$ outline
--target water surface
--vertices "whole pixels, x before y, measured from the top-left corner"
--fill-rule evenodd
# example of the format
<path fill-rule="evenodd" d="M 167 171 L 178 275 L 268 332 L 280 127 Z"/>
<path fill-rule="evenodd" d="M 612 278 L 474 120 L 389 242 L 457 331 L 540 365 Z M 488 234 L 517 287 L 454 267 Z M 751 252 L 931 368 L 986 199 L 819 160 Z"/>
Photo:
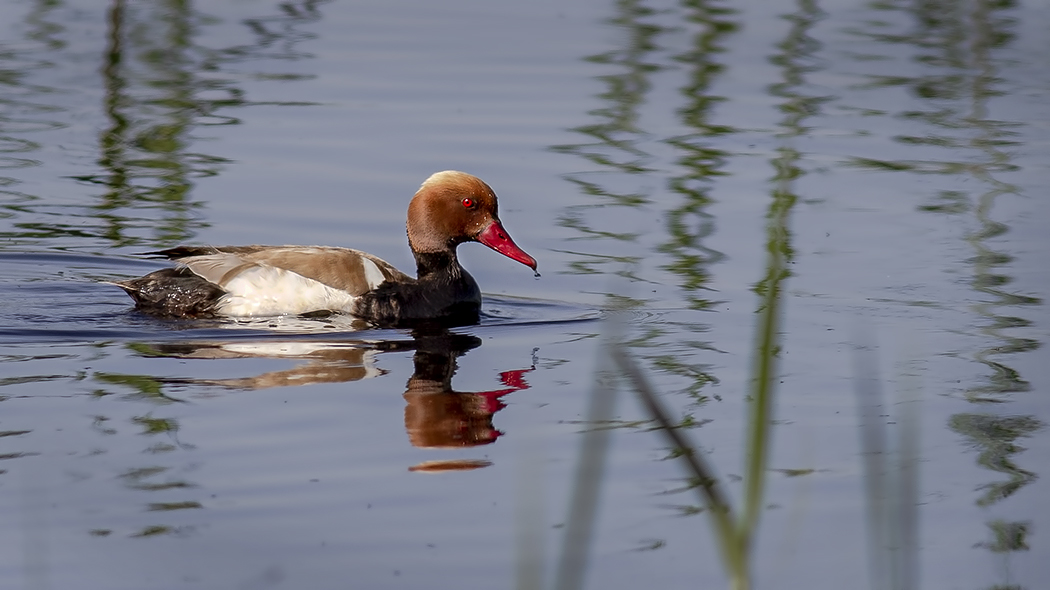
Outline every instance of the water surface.
<path fill-rule="evenodd" d="M 581 572 L 587 588 L 729 587 L 722 542 L 677 452 L 623 380 L 610 417 L 595 419 L 593 399 L 610 399 L 599 370 L 610 365 L 603 343 L 617 330 L 678 427 L 707 459 L 738 516 L 754 505 L 748 561 L 754 587 L 844 588 L 909 579 L 924 588 L 1040 588 L 1047 577 L 1047 485 L 1038 467 L 1050 462 L 1046 295 L 1050 113 L 1046 6 L 1010 2 L 481 2 L 118 2 L 2 2 L 0 82 L 0 586 L 16 588 L 553 587 L 567 532 L 580 530 L 581 510 L 569 510 L 574 493 L 597 511 Z M 365 329 L 342 317 L 195 322 L 158 319 L 136 313 L 121 290 L 106 284 L 160 267 L 134 254 L 180 243 L 341 245 L 367 250 L 408 271 L 413 267 L 403 228 L 406 202 L 427 174 L 452 167 L 478 174 L 501 195 L 501 218 L 518 243 L 538 259 L 543 278 L 476 244 L 459 251 L 486 294 L 482 324 L 439 333 Z M 604 466 L 592 497 L 574 479 L 583 448 L 586 465 Z M 588 445 L 597 431 L 611 434 L 605 454 Z"/>

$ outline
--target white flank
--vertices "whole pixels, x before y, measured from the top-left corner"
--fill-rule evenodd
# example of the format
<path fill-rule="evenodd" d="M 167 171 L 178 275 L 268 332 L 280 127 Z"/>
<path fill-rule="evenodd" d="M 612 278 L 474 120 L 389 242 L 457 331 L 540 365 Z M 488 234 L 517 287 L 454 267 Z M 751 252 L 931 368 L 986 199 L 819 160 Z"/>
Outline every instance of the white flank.
<path fill-rule="evenodd" d="M 356 297 L 290 271 L 266 265 L 261 265 L 244 270 L 222 287 L 228 292 L 219 302 L 217 309 L 221 314 L 235 317 L 293 315 L 322 310 L 339 311 L 350 311 Z"/>

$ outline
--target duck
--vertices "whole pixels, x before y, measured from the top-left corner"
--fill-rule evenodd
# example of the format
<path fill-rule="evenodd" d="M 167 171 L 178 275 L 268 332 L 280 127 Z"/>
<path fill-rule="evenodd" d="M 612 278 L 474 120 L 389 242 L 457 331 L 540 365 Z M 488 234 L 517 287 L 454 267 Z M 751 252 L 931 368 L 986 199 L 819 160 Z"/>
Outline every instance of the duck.
<path fill-rule="evenodd" d="M 356 249 L 325 246 L 180 246 L 143 254 L 172 260 L 176 266 L 152 272 L 142 277 L 111 283 L 123 289 L 133 300 L 137 310 L 158 316 L 181 318 L 246 318 L 337 313 L 348 314 L 378 327 L 409 327 L 432 323 L 448 326 L 477 324 L 480 318 L 481 292 L 476 280 L 460 265 L 456 248 L 464 242 L 477 242 L 536 271 L 538 262 L 516 244 L 499 219 L 497 196 L 491 187 L 475 175 L 448 169 L 428 176 L 410 201 L 407 213 L 407 239 L 416 263 L 415 279 L 384 260 Z"/>

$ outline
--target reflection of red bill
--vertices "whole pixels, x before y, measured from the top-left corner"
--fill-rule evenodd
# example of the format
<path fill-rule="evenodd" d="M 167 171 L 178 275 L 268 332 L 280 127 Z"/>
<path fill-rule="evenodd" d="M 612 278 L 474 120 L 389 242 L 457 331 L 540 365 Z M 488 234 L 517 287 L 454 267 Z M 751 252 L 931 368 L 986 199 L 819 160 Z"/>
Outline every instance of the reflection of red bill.
<path fill-rule="evenodd" d="M 517 391 L 527 389 L 530 387 L 524 379 L 524 374 L 532 371 L 535 367 L 527 369 L 513 370 L 500 373 L 500 381 L 509 388 L 476 393 L 486 399 L 486 409 L 491 415 L 505 407 L 505 405 L 500 399 L 504 395 Z M 497 431 L 497 436 L 504 433 Z"/>
<path fill-rule="evenodd" d="M 516 245 L 502 225 L 498 220 L 493 220 L 477 237 L 478 241 L 496 251 L 531 268 L 535 271 L 537 267 L 536 260 Z"/>
<path fill-rule="evenodd" d="M 449 460 L 427 461 L 408 467 L 409 471 L 435 473 L 453 471 L 466 471 L 478 469 L 492 465 L 492 462 L 484 460 L 474 460 L 464 459 L 462 460 Z"/>

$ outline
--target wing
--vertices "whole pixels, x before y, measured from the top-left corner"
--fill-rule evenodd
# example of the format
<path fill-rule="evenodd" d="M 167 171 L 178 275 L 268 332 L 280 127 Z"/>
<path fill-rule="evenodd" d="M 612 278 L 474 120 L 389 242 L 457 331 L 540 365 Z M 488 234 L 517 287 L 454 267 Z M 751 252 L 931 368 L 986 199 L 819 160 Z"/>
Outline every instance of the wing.
<path fill-rule="evenodd" d="M 235 246 L 231 247 L 179 247 L 152 253 L 172 259 L 208 281 L 225 288 L 236 278 L 246 272 L 265 266 L 284 270 L 312 280 L 352 296 L 358 296 L 371 290 L 386 282 L 413 282 L 414 280 L 383 260 L 361 251 L 343 248 L 312 246 Z"/>

